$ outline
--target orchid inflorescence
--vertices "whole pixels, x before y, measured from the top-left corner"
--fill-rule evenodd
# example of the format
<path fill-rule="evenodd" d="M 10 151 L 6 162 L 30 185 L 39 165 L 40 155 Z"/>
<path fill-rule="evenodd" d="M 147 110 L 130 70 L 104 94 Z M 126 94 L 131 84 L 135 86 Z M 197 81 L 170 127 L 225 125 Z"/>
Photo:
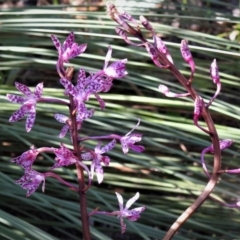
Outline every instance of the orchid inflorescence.
<path fill-rule="evenodd" d="M 142 152 L 145 147 L 135 144 L 141 140 L 142 134 L 136 133 L 132 133 L 140 123 L 140 120 L 130 132 L 123 136 L 115 134 L 111 134 L 103 136 L 91 136 L 83 138 L 76 132 L 82 129 L 82 122 L 90 118 L 94 115 L 94 109 L 88 109 L 86 103 L 93 94 L 95 96 L 102 110 L 105 108 L 105 102 L 98 94 L 102 92 L 108 92 L 112 86 L 114 79 L 121 79 L 127 75 L 126 67 L 127 59 L 119 60 L 109 64 L 112 53 L 112 47 L 108 48 L 103 68 L 97 72 L 87 75 L 84 69 L 80 69 L 77 78 L 77 83 L 74 87 L 72 83 L 73 67 L 65 68 L 64 63 L 68 63 L 70 59 L 77 57 L 87 49 L 87 44 L 78 45 L 74 40 L 74 34 L 72 31 L 62 45 L 55 35 L 50 36 L 58 52 L 57 71 L 60 77 L 60 82 L 65 90 L 64 94 L 69 97 L 69 101 L 59 99 L 42 97 L 43 91 L 43 83 L 39 83 L 33 93 L 27 86 L 15 81 L 16 88 L 25 96 L 20 96 L 12 94 L 7 94 L 7 98 L 10 102 L 21 104 L 20 108 L 10 117 L 9 121 L 12 122 L 18 121 L 27 115 L 26 126 L 26 131 L 29 132 L 33 128 L 36 116 L 36 105 L 40 102 L 62 104 L 69 108 L 69 117 L 60 113 L 55 113 L 54 118 L 59 122 L 65 124 L 60 132 L 59 137 L 63 139 L 69 131 L 71 141 L 73 145 L 73 151 L 60 142 L 60 148 L 50 147 L 45 147 L 37 148 L 33 146 L 29 150 L 10 160 L 23 168 L 24 174 L 16 183 L 21 185 L 22 188 L 27 190 L 27 197 L 35 192 L 38 187 L 42 184 L 42 191 L 45 191 L 46 177 L 53 177 L 71 189 L 79 193 L 86 192 L 91 185 L 95 173 L 99 184 L 103 182 L 104 177 L 104 173 L 102 164 L 106 166 L 110 165 L 110 157 L 105 154 L 112 150 L 118 142 L 121 144 L 124 155 L 131 149 L 136 152 Z M 88 177 L 87 185 L 81 183 L 84 187 L 81 189 L 65 181 L 52 171 L 56 168 L 65 167 L 75 164 L 80 173 L 85 171 Z M 122 219 L 124 217 L 132 221 L 136 221 L 145 207 L 135 208 L 135 210 L 127 210 L 138 198 L 140 193 L 137 193 L 135 197 L 128 202 L 127 206 L 123 210 L 121 194 L 117 194 L 121 211 L 107 215 L 116 215 L 120 217 L 121 222 L 122 234 L 126 228 Z M 33 169 L 33 164 L 37 159 L 39 154 L 48 152 L 55 155 L 55 164 L 50 168 L 49 172 L 41 173 Z M 79 145 L 90 139 L 98 142 L 94 150 Z M 103 146 L 102 141 L 106 140 L 111 141 Z M 90 170 L 85 163 L 90 162 Z M 84 181 L 83 175 L 81 178 Z"/>
<path fill-rule="evenodd" d="M 78 45 L 74 40 L 74 33 L 70 33 L 62 45 L 55 35 L 50 36 L 58 52 L 58 60 L 56 66 L 57 71 L 60 77 L 60 82 L 65 90 L 64 94 L 70 98 L 66 100 L 42 97 L 43 89 L 43 83 L 38 84 L 34 92 L 21 83 L 15 82 L 16 87 L 24 96 L 20 96 L 12 94 L 7 94 L 7 99 L 12 102 L 21 104 L 20 108 L 10 117 L 9 122 L 19 121 L 27 114 L 26 131 L 31 131 L 36 117 L 36 105 L 40 102 L 61 104 L 69 107 L 69 116 L 58 113 L 54 113 L 54 118 L 64 125 L 58 137 L 63 138 L 69 133 L 73 147 L 72 151 L 61 142 L 59 148 L 51 147 L 31 148 L 11 161 L 21 166 L 24 170 L 24 175 L 16 183 L 21 185 L 27 192 L 28 197 L 42 184 L 42 190 L 44 191 L 46 177 L 53 177 L 73 190 L 79 193 L 80 198 L 84 198 L 87 190 L 91 185 L 95 174 L 99 184 L 103 182 L 104 176 L 103 165 L 108 166 L 111 160 L 106 154 L 113 149 L 118 142 L 120 143 L 124 154 L 128 153 L 129 149 L 139 153 L 144 150 L 144 146 L 135 144 L 141 140 L 142 134 L 132 132 L 140 125 L 140 119 L 132 130 L 124 136 L 113 134 L 102 136 L 92 136 L 82 137 L 77 133 L 82 127 L 82 122 L 94 116 L 94 109 L 88 109 L 86 103 L 93 94 L 98 101 L 101 111 L 105 109 L 106 105 L 103 99 L 98 94 L 102 92 L 107 92 L 111 89 L 114 79 L 121 79 L 127 75 L 126 67 L 127 59 L 119 60 L 109 65 L 112 53 L 112 47 L 108 48 L 103 68 L 95 73 L 86 73 L 84 69 L 79 69 L 76 86 L 72 84 L 73 67 L 65 68 L 64 64 L 83 53 L 88 48 L 86 44 Z M 210 67 L 210 76 L 216 87 L 216 91 L 213 97 L 206 104 L 202 96 L 198 95 L 192 86 L 196 66 L 187 41 L 183 39 L 180 46 L 181 55 L 192 71 L 188 79 L 183 76 L 175 66 L 167 47 L 146 18 L 142 16 L 137 20 L 129 14 L 116 8 L 114 4 L 109 3 L 107 7 L 108 13 L 117 24 L 116 32 L 128 45 L 145 48 L 153 62 L 158 68 L 170 70 L 188 92 L 178 93 L 171 92 L 167 86 L 160 84 L 158 90 L 166 96 L 179 98 L 190 97 L 194 100 L 193 122 L 199 129 L 210 136 L 212 140 L 212 144 L 201 152 L 201 163 L 205 174 L 209 180 L 205 189 L 198 198 L 182 215 L 173 225 L 167 233 L 164 240 L 171 239 L 178 229 L 207 198 L 217 183 L 219 175 L 223 173 L 238 174 L 240 169 L 221 170 L 221 151 L 227 148 L 234 142 L 230 139 L 219 140 L 218 135 L 210 114 L 209 109 L 221 90 L 221 82 L 217 62 L 215 58 Z M 99 211 L 98 208 L 85 215 L 85 223 L 88 224 L 88 217 L 98 213 L 110 216 L 116 216 L 120 217 L 121 233 L 125 233 L 126 227 L 123 218 L 133 221 L 137 220 L 146 207 L 139 207 L 129 210 L 130 206 L 139 198 L 139 193 L 130 199 L 124 208 L 122 195 L 116 193 L 119 204 L 119 211 L 107 212 Z M 88 176 L 88 185 L 80 181 L 77 187 L 63 180 L 56 174 L 52 172 L 55 168 L 66 167 L 73 164 L 77 167 L 78 179 L 83 179 L 83 170 Z M 49 172 L 39 173 L 31 167 L 37 159 L 38 154 L 49 152 L 55 155 L 55 164 L 51 167 Z M 214 153 L 214 165 L 212 173 L 207 169 L 204 158 L 206 153 Z M 94 150 L 85 148 L 81 143 L 88 140 L 94 140 L 98 142 Z M 153 43 L 149 42 L 141 31 L 142 27 L 153 35 Z M 230 205 L 216 199 L 214 200 L 228 207 L 240 208 L 240 201 Z M 202 116 L 205 121 L 206 127 L 200 125 L 199 120 Z M 140 42 L 133 42 L 127 35 L 137 38 Z M 107 144 L 102 145 L 102 140 L 110 140 Z M 86 166 L 87 161 L 91 163 L 90 169 Z"/>
<path fill-rule="evenodd" d="M 137 19 L 122 10 L 118 10 L 114 4 L 108 2 L 107 9 L 109 15 L 118 25 L 115 29 L 116 32 L 126 43 L 135 47 L 141 47 L 145 48 L 156 67 L 163 69 L 168 69 L 179 81 L 187 91 L 186 93 L 177 93 L 171 92 L 167 86 L 160 84 L 158 88 L 161 93 L 168 97 L 175 97 L 177 98 L 190 97 L 194 100 L 193 123 L 202 131 L 210 136 L 212 141 L 211 146 L 204 149 L 201 154 L 201 162 L 204 171 L 209 180 L 204 190 L 195 202 L 178 218 L 165 235 L 164 240 L 171 239 L 176 232 L 180 227 L 191 215 L 207 198 L 217 183 L 219 175 L 223 173 L 236 174 L 240 174 L 240 169 L 221 170 L 221 151 L 229 147 L 234 141 L 230 139 L 219 140 L 217 132 L 213 121 L 209 112 L 209 108 L 221 91 L 221 82 L 217 62 L 215 58 L 210 66 L 210 76 L 216 87 L 215 93 L 208 103 L 205 103 L 204 99 L 196 92 L 192 85 L 193 80 L 196 68 L 195 63 L 188 44 L 187 40 L 182 40 L 180 46 L 180 50 L 183 60 L 187 63 L 191 70 L 191 74 L 189 78 L 184 77 L 175 66 L 172 58 L 165 44 L 157 34 L 150 23 L 145 17 L 141 16 Z M 204 156 L 208 152 L 214 154 L 214 166 L 212 174 L 208 170 L 205 163 Z M 225 206 L 233 208 L 240 208 L 240 203 L 239 201 L 233 204 L 228 204 L 213 198 L 211 198 Z M 142 28 L 150 32 L 153 38 L 153 43 L 148 41 L 141 30 Z M 198 120 L 203 117 L 207 126 L 207 128 L 200 125 Z M 133 42 L 130 37 L 138 38 L 139 42 Z"/>

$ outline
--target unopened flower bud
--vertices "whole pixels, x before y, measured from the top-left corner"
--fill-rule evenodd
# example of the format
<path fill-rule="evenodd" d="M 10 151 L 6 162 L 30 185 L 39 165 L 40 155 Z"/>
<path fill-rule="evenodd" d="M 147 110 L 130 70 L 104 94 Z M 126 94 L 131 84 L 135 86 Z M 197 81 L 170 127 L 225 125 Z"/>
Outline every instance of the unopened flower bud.
<path fill-rule="evenodd" d="M 216 60 L 217 59 L 214 59 L 210 67 L 210 75 L 212 79 L 214 84 L 216 84 L 217 88 L 215 93 L 214 95 L 206 106 L 207 107 L 209 107 L 218 95 L 220 93 L 221 89 L 221 85 L 220 78 L 219 74 L 218 67 Z"/>
<path fill-rule="evenodd" d="M 158 37 L 155 33 L 153 37 L 154 43 L 154 44 L 158 50 L 159 51 L 164 54 L 171 63 L 173 63 L 172 57 L 171 56 L 165 44 L 160 37 Z"/>
<path fill-rule="evenodd" d="M 119 9 L 118 11 L 120 15 L 120 16 L 129 21 L 137 25 L 138 25 L 138 23 L 136 19 L 135 19 L 128 13 L 122 9 Z"/>
<path fill-rule="evenodd" d="M 200 96 L 195 99 L 194 108 L 194 116 L 198 118 L 199 118 L 202 112 L 203 104 L 203 100 Z"/>
<path fill-rule="evenodd" d="M 181 42 L 181 46 L 180 48 L 182 56 L 185 61 L 186 62 L 188 63 L 191 69 L 191 80 L 195 71 L 195 64 L 191 53 L 186 40 L 182 40 Z"/>
<path fill-rule="evenodd" d="M 218 69 L 218 65 L 217 64 L 216 59 L 214 59 L 210 67 L 210 74 L 212 79 L 215 84 L 219 83 L 220 81 L 219 73 Z"/>
<path fill-rule="evenodd" d="M 191 61 L 192 57 L 192 55 L 189 48 L 186 40 L 182 40 L 181 42 L 181 46 L 180 48 L 183 59 L 188 63 Z"/>
<path fill-rule="evenodd" d="M 150 31 L 154 30 L 153 29 L 152 26 L 149 22 L 144 16 L 140 16 L 139 19 L 144 28 Z"/>
<path fill-rule="evenodd" d="M 115 29 L 116 33 L 120 36 L 125 40 L 127 38 L 127 34 L 126 31 L 119 27 L 116 27 Z"/>
<path fill-rule="evenodd" d="M 159 55 L 158 51 L 153 45 L 148 42 L 145 45 L 145 47 L 152 60 L 157 67 L 162 68 L 166 68 L 169 66 L 165 66 L 161 65 L 161 63 L 159 61 Z"/>
<path fill-rule="evenodd" d="M 230 147 L 233 142 L 233 140 L 231 139 L 223 139 L 225 140 L 221 140 L 219 141 L 220 149 L 221 150 L 223 150 L 229 147 Z M 210 152 L 213 153 L 214 153 L 214 149 L 212 144 L 210 147 Z"/>
<path fill-rule="evenodd" d="M 199 96 L 197 97 L 196 98 L 194 104 L 194 115 L 193 120 L 195 125 L 203 131 L 208 134 L 209 134 L 209 130 L 207 130 L 199 125 L 198 122 L 198 120 L 202 114 L 202 110 L 204 105 L 204 103 L 203 99 Z"/>

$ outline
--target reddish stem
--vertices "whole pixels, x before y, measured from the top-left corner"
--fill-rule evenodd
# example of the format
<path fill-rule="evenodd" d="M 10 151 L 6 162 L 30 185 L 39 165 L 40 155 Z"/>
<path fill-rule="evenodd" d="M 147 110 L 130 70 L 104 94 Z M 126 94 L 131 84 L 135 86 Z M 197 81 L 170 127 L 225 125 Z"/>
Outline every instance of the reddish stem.
<path fill-rule="evenodd" d="M 79 191 L 78 190 L 79 196 L 80 209 L 82 225 L 81 227 L 83 232 L 83 239 L 86 240 L 91 240 L 90 230 L 89 225 L 89 219 L 87 209 L 87 204 L 86 195 L 85 184 L 83 168 L 78 164 L 76 164 L 77 176 L 78 177 Z M 69 97 L 70 101 L 70 105 L 69 109 L 72 126 L 71 132 L 74 151 L 78 157 L 79 161 L 82 161 L 80 148 L 78 144 L 78 134 L 76 116 L 75 106 L 73 97 L 70 95 Z M 72 74 L 74 70 L 73 68 L 68 68 L 66 71 L 66 77 L 70 82 L 72 78 Z"/>

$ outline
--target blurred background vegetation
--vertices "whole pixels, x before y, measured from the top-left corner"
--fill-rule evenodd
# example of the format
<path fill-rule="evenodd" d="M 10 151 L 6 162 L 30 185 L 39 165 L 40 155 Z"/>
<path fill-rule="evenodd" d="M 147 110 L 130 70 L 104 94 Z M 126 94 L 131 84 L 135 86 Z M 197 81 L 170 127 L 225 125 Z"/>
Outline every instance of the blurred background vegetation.
<path fill-rule="evenodd" d="M 157 69 L 152 63 L 145 50 L 129 46 L 114 33 L 115 24 L 106 14 L 105 1 L 55 0 L 31 1 L 0 1 L 0 99 L 1 156 L 0 187 L 0 239 L 47 239 L 81 239 L 81 224 L 79 220 L 79 208 L 77 195 L 53 179 L 47 179 L 46 190 L 43 194 L 40 189 L 29 198 L 25 197 L 26 192 L 13 182 L 23 176 L 23 170 L 9 161 L 34 145 L 38 147 L 45 146 L 59 146 L 59 140 L 71 146 L 68 138 L 61 140 L 57 137 L 62 126 L 53 117 L 54 112 L 67 114 L 67 109 L 57 105 L 37 104 L 37 121 L 30 133 L 25 133 L 24 120 L 14 123 L 8 123 L 9 116 L 20 107 L 5 100 L 6 93 L 17 93 L 13 82 L 18 81 L 32 87 L 40 82 L 44 82 L 44 96 L 63 98 L 63 90 L 55 69 L 57 54 L 49 36 L 54 33 L 62 42 L 70 32 L 74 30 L 77 43 L 88 43 L 87 52 L 70 62 L 76 69 L 83 68 L 88 71 L 95 71 L 102 68 L 106 52 L 109 45 L 113 47 L 113 59 L 128 58 L 127 70 L 129 74 L 126 78 L 114 81 L 114 86 L 109 93 L 99 94 L 106 102 L 106 110 L 101 112 L 95 99 L 91 99 L 88 106 L 96 109 L 95 115 L 83 125 L 82 135 L 98 135 L 112 133 L 125 134 L 136 124 L 138 117 L 142 120 L 137 132 L 143 133 L 143 144 L 147 150 L 142 154 L 130 153 L 124 156 L 119 145 L 110 153 L 111 163 L 109 167 L 104 167 L 105 175 L 103 184 L 98 185 L 96 181 L 88 192 L 89 211 L 97 207 L 104 211 L 112 211 L 118 208 L 115 191 L 120 192 L 126 201 L 138 191 L 140 192 L 139 207 L 146 204 L 147 208 L 138 222 L 127 222 L 127 231 L 124 235 L 120 234 L 119 218 L 99 216 L 92 217 L 90 222 L 93 239 L 161 239 L 166 231 L 175 220 L 199 195 L 207 182 L 200 165 L 200 154 L 203 148 L 210 145 L 210 139 L 192 124 L 193 104 L 192 99 L 168 99 L 157 91 L 158 84 L 166 84 L 173 92 L 183 92 L 183 89 L 174 77 L 166 70 Z M 221 76 L 222 92 L 210 108 L 221 139 L 230 138 L 234 140 L 233 148 L 223 151 L 222 168 L 238 168 L 240 164 L 239 95 L 240 17 L 239 0 L 182 0 L 112 1 L 116 5 L 123 8 L 137 18 L 140 13 L 152 21 L 155 29 L 166 43 L 173 57 L 175 64 L 187 77 L 190 73 L 188 67 L 181 58 L 179 47 L 181 39 L 188 39 L 197 68 L 193 84 L 204 99 L 209 100 L 216 90 L 209 76 L 209 67 L 213 59 L 217 59 Z M 236 209 L 225 208 L 208 199 L 201 208 L 187 221 L 173 239 L 179 240 L 186 239 L 239 239 L 240 212 Z M 224 201 L 233 202 L 240 198 L 239 177 L 223 175 L 213 194 Z M 54 161 L 52 155 L 43 155 L 34 163 L 34 168 L 41 172 L 47 171 Z M 73 167 L 55 170 L 62 178 L 76 184 L 76 173 Z M 213 161 L 210 153 L 205 157 L 210 171 Z M 87 142 L 86 146 L 93 148 L 97 142 Z"/>

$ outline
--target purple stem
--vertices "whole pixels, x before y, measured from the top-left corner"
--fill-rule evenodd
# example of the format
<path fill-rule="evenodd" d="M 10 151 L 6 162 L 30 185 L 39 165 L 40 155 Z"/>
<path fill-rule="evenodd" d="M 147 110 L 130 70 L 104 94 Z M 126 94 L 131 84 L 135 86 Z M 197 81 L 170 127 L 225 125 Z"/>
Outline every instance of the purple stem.
<path fill-rule="evenodd" d="M 219 82 L 218 84 L 217 82 L 217 87 L 216 91 L 214 95 L 206 106 L 207 109 L 212 103 L 218 95 L 220 93 L 221 89 L 221 82 Z"/>
<path fill-rule="evenodd" d="M 68 100 L 64 100 L 56 98 L 47 98 L 43 97 L 45 98 L 40 98 L 37 102 L 53 103 L 55 103 L 63 105 L 69 105 L 69 101 Z"/>
<path fill-rule="evenodd" d="M 233 208 L 240 208 L 239 204 L 238 203 L 238 202 L 233 204 L 229 204 L 217 199 L 214 197 L 210 196 L 211 199 L 226 207 Z"/>
<path fill-rule="evenodd" d="M 209 173 L 205 164 L 204 156 L 207 152 L 211 151 L 211 149 L 213 148 L 209 147 L 204 149 L 203 150 L 201 154 L 201 163 L 205 173 L 206 174 L 209 179 L 210 177 Z"/>
<path fill-rule="evenodd" d="M 198 116 L 195 117 L 194 115 L 193 121 L 194 119 L 194 124 L 203 131 L 208 134 L 211 134 L 209 130 L 205 129 L 198 124 Z"/>
<path fill-rule="evenodd" d="M 109 134 L 111 135 L 99 136 L 95 136 L 79 138 L 79 140 L 80 142 L 93 139 L 95 140 L 104 139 L 115 139 L 119 140 L 123 137 L 122 136 L 114 134 Z"/>
<path fill-rule="evenodd" d="M 240 172 L 240 168 L 236 169 L 224 170 L 222 170 L 218 171 L 221 173 L 237 174 L 239 174 Z"/>
<path fill-rule="evenodd" d="M 69 188 L 75 191 L 78 192 L 78 188 L 77 188 L 71 184 L 67 182 L 57 175 L 55 173 L 51 172 L 48 172 L 44 173 L 45 177 L 52 177 L 56 179 L 62 183 L 63 184 L 69 187 L 71 187 Z"/>

